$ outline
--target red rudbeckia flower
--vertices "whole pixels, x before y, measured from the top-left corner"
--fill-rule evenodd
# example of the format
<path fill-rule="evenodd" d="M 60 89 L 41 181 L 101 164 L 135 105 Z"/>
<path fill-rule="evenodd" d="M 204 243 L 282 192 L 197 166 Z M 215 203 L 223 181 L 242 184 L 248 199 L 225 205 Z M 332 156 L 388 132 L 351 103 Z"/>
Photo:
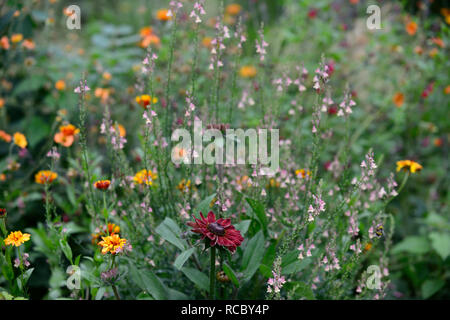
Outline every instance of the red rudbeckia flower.
<path fill-rule="evenodd" d="M 206 219 L 200 211 L 201 220 L 194 217 L 195 222 L 188 222 L 187 224 L 193 228 L 192 231 L 193 232 L 202 234 L 202 240 L 208 237 L 211 241 L 211 246 L 219 245 L 227 248 L 230 252 L 234 253 L 237 247 L 241 245 L 241 244 L 244 239 L 238 229 L 237 231 L 231 223 L 231 219 L 225 219 L 221 218 L 217 220 L 214 213 L 210 210 Z"/>

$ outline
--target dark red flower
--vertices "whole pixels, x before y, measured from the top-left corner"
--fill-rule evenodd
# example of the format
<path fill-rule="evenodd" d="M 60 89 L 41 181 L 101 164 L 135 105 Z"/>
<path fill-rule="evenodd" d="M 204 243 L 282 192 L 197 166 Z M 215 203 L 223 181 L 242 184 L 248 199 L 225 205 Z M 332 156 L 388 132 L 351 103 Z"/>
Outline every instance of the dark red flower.
<path fill-rule="evenodd" d="M 192 231 L 193 232 L 202 234 L 202 241 L 206 236 L 211 240 L 210 242 L 211 246 L 219 245 L 227 248 L 231 253 L 235 252 L 236 248 L 241 245 L 241 244 L 244 239 L 238 229 L 237 231 L 231 223 L 231 219 L 225 219 L 221 218 L 217 220 L 214 213 L 210 211 L 206 219 L 200 211 L 201 220 L 194 217 L 195 222 L 190 221 L 186 224 L 193 228 Z"/>
<path fill-rule="evenodd" d="M 308 12 L 308 17 L 312 19 L 316 18 L 318 11 L 318 10 L 313 8 L 314 9 L 310 9 Z"/>

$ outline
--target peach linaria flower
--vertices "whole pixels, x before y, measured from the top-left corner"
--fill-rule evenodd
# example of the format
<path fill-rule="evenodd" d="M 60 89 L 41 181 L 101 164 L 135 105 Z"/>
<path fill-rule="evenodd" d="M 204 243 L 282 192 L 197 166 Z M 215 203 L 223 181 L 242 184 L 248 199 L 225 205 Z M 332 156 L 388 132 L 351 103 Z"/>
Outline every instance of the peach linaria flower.
<path fill-rule="evenodd" d="M 417 27 L 418 29 L 417 23 L 413 21 L 411 21 L 407 23 L 405 27 L 407 33 L 412 36 L 417 32 Z"/>
<path fill-rule="evenodd" d="M 444 90 L 444 92 L 446 95 L 450 94 L 450 85 L 447 85 Z"/>
<path fill-rule="evenodd" d="M 56 133 L 54 136 L 54 141 L 59 144 L 63 145 L 65 147 L 69 147 L 73 144 L 75 136 L 79 133 L 79 129 L 75 127 L 75 126 L 71 124 L 70 124 L 65 125 L 60 127 L 60 132 Z"/>
<path fill-rule="evenodd" d="M 168 16 L 169 10 L 165 9 L 159 9 L 156 14 L 156 18 L 161 21 L 166 21 L 171 20 L 172 17 L 169 14 Z"/>
<path fill-rule="evenodd" d="M 394 95 L 393 100 L 394 104 L 398 107 L 401 107 L 403 105 L 404 101 L 404 94 L 400 92 L 398 92 Z"/>
<path fill-rule="evenodd" d="M 405 169 L 403 170 L 407 171 L 409 170 L 412 173 L 422 170 L 423 166 L 418 163 L 411 160 L 400 160 L 402 161 L 397 161 L 397 171 L 398 173 L 401 169 Z"/>
<path fill-rule="evenodd" d="M 110 73 L 106 71 L 104 73 L 103 71 L 102 77 L 104 80 L 109 81 L 113 78 L 112 77 L 111 73 Z"/>
<path fill-rule="evenodd" d="M 443 139 L 441 138 L 435 138 L 433 141 L 434 146 L 439 147 L 441 147 L 443 144 Z"/>
<path fill-rule="evenodd" d="M 102 241 L 101 241 L 97 244 L 102 247 L 102 254 L 105 254 L 109 252 L 112 254 L 116 254 L 122 252 L 124 246 L 127 242 L 127 240 L 119 237 L 119 235 L 115 234 L 112 235 L 104 237 L 102 237 Z"/>
<path fill-rule="evenodd" d="M 1 37 L 0 41 L 0 45 L 3 49 L 8 50 L 10 47 L 10 43 L 8 37 L 4 36 L 2 37 Z"/>
<path fill-rule="evenodd" d="M 49 184 L 53 182 L 58 176 L 58 174 L 52 171 L 48 170 L 40 170 L 35 176 L 35 182 L 39 184 Z"/>
<path fill-rule="evenodd" d="M 66 85 L 65 81 L 61 79 L 62 80 L 58 80 L 55 84 L 55 88 L 60 91 L 64 90 L 66 89 Z"/>
<path fill-rule="evenodd" d="M 423 48 L 420 46 L 416 46 L 414 50 L 415 53 L 419 55 L 422 55 L 423 53 Z"/>
<path fill-rule="evenodd" d="M 225 9 L 225 13 L 232 16 L 237 15 L 241 12 L 242 8 L 241 5 L 234 3 L 227 5 Z"/>
<path fill-rule="evenodd" d="M 157 175 L 150 170 L 149 170 L 144 169 L 138 172 L 137 172 L 133 179 L 134 182 L 138 184 L 141 184 L 152 185 L 154 180 L 157 179 Z"/>
<path fill-rule="evenodd" d="M 28 144 L 27 141 L 26 136 L 19 132 L 15 132 L 17 133 L 14 133 L 13 138 L 14 144 L 15 144 L 21 148 L 23 149 L 26 148 L 27 144 Z"/>
<path fill-rule="evenodd" d="M 22 46 L 27 49 L 30 50 L 34 50 L 35 48 L 35 43 L 30 39 L 26 39 L 22 42 Z"/>
<path fill-rule="evenodd" d="M 211 46 L 212 38 L 210 37 L 204 37 L 202 40 L 202 46 L 204 46 L 206 48 L 211 48 L 212 44 Z"/>
<path fill-rule="evenodd" d="M 101 190 L 107 190 L 109 187 L 111 183 L 111 181 L 109 180 L 99 180 L 94 183 L 95 188 Z"/>
<path fill-rule="evenodd" d="M 11 135 L 7 134 L 5 131 L 1 130 L 0 131 L 0 139 L 8 143 L 10 143 L 12 139 Z"/>
<path fill-rule="evenodd" d="M 246 78 L 252 78 L 256 76 L 257 72 L 256 68 L 253 66 L 243 66 L 242 68 L 241 66 L 239 73 L 241 77 Z"/>
<path fill-rule="evenodd" d="M 151 97 L 150 95 L 140 95 L 142 96 L 138 96 L 135 98 L 136 102 L 144 108 L 146 108 L 148 105 L 157 103 L 158 101 L 159 100 L 155 97 Z"/>
<path fill-rule="evenodd" d="M 435 37 L 431 39 L 433 43 L 437 45 L 442 48 L 446 47 L 445 46 L 445 43 L 444 42 L 441 38 L 437 37 Z"/>
<path fill-rule="evenodd" d="M 9 245 L 18 247 L 22 245 L 25 242 L 30 240 L 31 235 L 27 233 L 23 233 L 23 235 L 21 231 L 13 231 L 15 232 L 11 232 L 5 240 L 4 238 L 4 241 L 5 245 Z"/>
<path fill-rule="evenodd" d="M 17 43 L 23 40 L 23 35 L 21 34 L 13 34 L 11 37 L 11 42 L 13 43 Z"/>

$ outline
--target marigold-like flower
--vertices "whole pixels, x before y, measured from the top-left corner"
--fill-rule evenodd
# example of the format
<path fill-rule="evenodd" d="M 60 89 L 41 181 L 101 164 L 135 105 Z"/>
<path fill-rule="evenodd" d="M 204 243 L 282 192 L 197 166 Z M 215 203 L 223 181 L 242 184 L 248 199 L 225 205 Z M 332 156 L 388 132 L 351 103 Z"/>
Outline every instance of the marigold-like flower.
<path fill-rule="evenodd" d="M 401 107 L 403 105 L 404 101 L 404 94 L 400 92 L 398 92 L 394 95 L 393 100 L 394 104 L 398 107 Z"/>
<path fill-rule="evenodd" d="M 256 68 L 253 66 L 243 66 L 242 68 L 241 66 L 239 73 L 241 77 L 246 78 L 252 78 L 256 76 L 257 72 Z"/>
<path fill-rule="evenodd" d="M 188 180 L 182 179 L 179 184 L 178 184 L 176 188 L 180 191 L 183 192 L 188 192 L 191 188 L 191 180 Z"/>
<path fill-rule="evenodd" d="M 401 170 L 401 169 L 405 169 L 407 172 L 408 170 L 412 173 L 416 173 L 414 172 L 422 170 L 423 166 L 418 163 L 411 160 L 400 160 L 402 161 L 397 161 L 397 172 Z"/>
<path fill-rule="evenodd" d="M 418 27 L 416 22 L 412 21 L 408 22 L 405 27 L 407 33 L 412 36 L 417 32 Z"/>
<path fill-rule="evenodd" d="M 311 174 L 310 170 L 301 169 L 297 169 L 295 172 L 295 175 L 298 177 L 304 178 L 308 176 L 308 178 Z"/>
<path fill-rule="evenodd" d="M 22 234 L 22 232 L 20 231 L 14 231 L 13 233 L 12 231 L 4 241 L 5 245 L 10 245 L 18 247 L 22 245 L 25 242 L 30 240 L 30 237 L 31 235 L 27 233 Z"/>
<path fill-rule="evenodd" d="M 49 184 L 53 182 L 58 176 L 58 174 L 52 171 L 48 170 L 41 170 L 43 171 L 39 171 L 35 176 L 35 182 L 39 184 Z"/>
<path fill-rule="evenodd" d="M 234 3 L 226 6 L 225 10 L 226 14 L 234 16 L 234 15 L 238 15 L 240 13 L 242 9 L 241 5 Z"/>
<path fill-rule="evenodd" d="M 133 179 L 134 182 L 138 184 L 143 184 L 150 185 L 150 187 L 153 183 L 153 181 L 157 179 L 157 174 L 154 173 L 150 170 L 149 170 L 144 169 L 138 172 L 137 172 Z"/>
<path fill-rule="evenodd" d="M 94 183 L 95 188 L 101 190 L 107 190 L 109 187 L 111 183 L 111 181 L 109 180 L 99 180 Z"/>
<path fill-rule="evenodd" d="M 143 107 L 145 109 L 148 105 L 157 103 L 158 101 L 159 100 L 155 97 L 151 97 L 150 95 L 140 95 L 142 96 L 137 96 L 135 99 L 137 103 Z"/>
<path fill-rule="evenodd" d="M 13 34 L 11 37 L 11 42 L 13 43 L 17 43 L 23 40 L 23 35 L 21 34 Z"/>
<path fill-rule="evenodd" d="M 21 148 L 26 148 L 27 144 L 28 144 L 27 141 L 26 137 L 22 133 L 16 132 L 15 134 L 14 132 L 13 138 L 14 144 L 15 144 Z"/>
<path fill-rule="evenodd" d="M 113 235 L 102 237 L 102 241 L 101 241 L 97 244 L 102 247 L 102 254 L 105 254 L 109 252 L 114 255 L 123 251 L 124 246 L 127 242 L 127 240 L 125 239 L 120 238 L 118 234 L 113 234 Z"/>
<path fill-rule="evenodd" d="M 241 244 L 244 239 L 238 229 L 237 231 L 231 223 L 231 219 L 225 219 L 221 218 L 217 220 L 214 213 L 210 210 L 206 219 L 200 211 L 201 220 L 194 217 L 195 222 L 190 221 L 186 224 L 193 228 L 191 232 L 202 234 L 202 240 L 207 237 L 211 240 L 209 245 L 213 246 L 217 245 L 222 246 L 229 250 L 230 252 L 234 253 L 237 247 L 241 245 Z"/>
<path fill-rule="evenodd" d="M 3 140 L 8 143 L 12 141 L 11 135 L 7 134 L 5 131 L 1 130 L 0 131 L 0 139 Z"/>
<path fill-rule="evenodd" d="M 92 243 L 94 244 L 98 244 L 100 238 L 105 236 L 109 236 L 120 233 L 120 226 L 117 225 L 112 223 L 108 223 L 108 225 L 101 228 L 103 229 L 93 235 L 92 233 Z"/>
<path fill-rule="evenodd" d="M 65 81 L 61 79 L 62 80 L 58 80 L 55 84 L 55 88 L 60 91 L 64 90 L 66 89 L 66 85 Z"/>
<path fill-rule="evenodd" d="M 156 18 L 161 21 L 166 21 L 171 20 L 172 17 L 169 14 L 168 16 L 169 10 L 165 9 L 159 9 L 156 14 Z"/>
<path fill-rule="evenodd" d="M 68 124 L 60 127 L 60 132 L 56 133 L 54 137 L 54 141 L 57 143 L 62 145 L 66 147 L 69 147 L 73 144 L 74 140 L 74 136 L 79 133 L 80 130 L 73 125 L 72 124 Z"/>

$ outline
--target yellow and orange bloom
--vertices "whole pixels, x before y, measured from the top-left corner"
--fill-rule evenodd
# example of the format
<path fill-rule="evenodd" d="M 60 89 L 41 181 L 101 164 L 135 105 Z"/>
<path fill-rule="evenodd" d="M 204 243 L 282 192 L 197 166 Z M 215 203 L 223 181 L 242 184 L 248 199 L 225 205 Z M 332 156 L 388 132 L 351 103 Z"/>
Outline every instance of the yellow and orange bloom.
<path fill-rule="evenodd" d="M 16 132 L 15 134 L 14 132 L 13 138 L 14 144 L 15 144 L 21 148 L 26 148 L 26 147 L 28 143 L 26 137 L 22 133 L 18 132 Z"/>
<path fill-rule="evenodd" d="M 121 124 L 117 124 L 117 125 L 119 132 L 119 136 L 121 137 L 125 137 L 126 135 L 126 130 Z M 116 128 L 116 125 L 114 125 L 110 128 L 115 132 Z"/>
<path fill-rule="evenodd" d="M 309 177 L 311 174 L 312 173 L 308 170 L 302 169 L 298 169 L 295 171 L 295 175 L 298 177 L 300 177 L 304 179 L 305 177 Z"/>
<path fill-rule="evenodd" d="M 400 160 L 402 161 L 397 161 L 397 172 L 398 172 L 403 169 L 406 171 L 408 171 L 408 170 L 412 173 L 418 172 L 418 171 L 422 170 L 423 166 L 418 163 L 411 160 Z"/>
<path fill-rule="evenodd" d="M 112 77 L 111 73 L 105 71 L 102 75 L 102 78 L 107 81 L 109 81 L 113 78 Z"/>
<path fill-rule="evenodd" d="M 106 254 L 109 252 L 114 255 L 123 251 L 124 247 L 127 242 L 127 240 L 119 237 L 119 235 L 115 234 L 112 235 L 104 237 L 102 237 L 102 241 L 101 241 L 97 244 L 102 247 L 102 254 Z"/>
<path fill-rule="evenodd" d="M 144 108 L 146 108 L 148 105 L 157 103 L 158 101 L 159 100 L 155 97 L 151 97 L 150 95 L 140 95 L 142 96 L 137 96 L 135 99 L 136 102 Z"/>
<path fill-rule="evenodd" d="M 0 45 L 3 49 L 8 50 L 10 47 L 10 43 L 8 37 L 4 36 L 0 38 Z"/>
<path fill-rule="evenodd" d="M 253 66 L 243 66 L 242 68 L 241 66 L 239 73 L 241 77 L 246 78 L 252 78 L 256 76 L 257 72 L 256 68 Z"/>
<path fill-rule="evenodd" d="M 212 47 L 211 42 L 212 42 L 212 38 L 210 37 L 204 37 L 202 40 L 202 46 L 204 46 L 206 48 L 210 48 Z"/>
<path fill-rule="evenodd" d="M 25 242 L 30 240 L 31 235 L 27 233 L 23 233 L 23 235 L 21 231 L 13 231 L 15 232 L 11 232 L 5 240 L 4 238 L 4 241 L 5 245 L 9 245 L 18 247 L 22 245 Z"/>
<path fill-rule="evenodd" d="M 179 184 L 178 184 L 176 188 L 183 193 L 184 193 L 188 192 L 191 188 L 191 181 L 189 180 L 182 179 Z"/>
<path fill-rule="evenodd" d="M 393 100 L 393 101 L 396 106 L 397 107 L 401 107 L 403 105 L 404 101 L 404 94 L 400 92 L 398 92 L 394 95 Z"/>
<path fill-rule="evenodd" d="M 17 43 L 23 40 L 23 35 L 21 34 L 13 34 L 11 37 L 11 42 L 13 43 Z"/>
<path fill-rule="evenodd" d="M 1 130 L 0 131 L 0 139 L 8 143 L 10 143 L 12 139 L 11 135 L 7 134 L 5 131 Z"/>
<path fill-rule="evenodd" d="M 39 184 L 49 184 L 53 182 L 58 176 L 58 174 L 52 171 L 48 170 L 41 170 L 43 171 L 39 171 L 35 176 L 35 182 Z"/>
<path fill-rule="evenodd" d="M 157 174 L 154 173 L 150 170 L 143 169 L 137 173 L 136 174 L 133 179 L 134 182 L 138 184 L 140 184 L 153 185 L 153 181 L 157 179 Z"/>
<path fill-rule="evenodd" d="M 62 80 L 58 80 L 55 84 L 55 88 L 60 91 L 64 90 L 66 89 L 66 85 L 65 81 L 61 79 Z"/>
<path fill-rule="evenodd" d="M 149 45 L 154 44 L 159 45 L 160 43 L 160 38 L 156 35 L 153 32 L 153 31 L 152 27 L 148 27 L 150 26 L 146 27 L 145 27 L 140 30 L 140 35 L 142 39 L 140 43 L 138 44 L 143 48 L 147 48 Z"/>
<path fill-rule="evenodd" d="M 107 190 L 109 187 L 111 183 L 111 181 L 109 180 L 99 180 L 94 183 L 95 188 L 101 190 Z"/>
<path fill-rule="evenodd" d="M 444 90 L 444 92 L 446 95 L 450 94 L 450 85 L 447 85 Z"/>
<path fill-rule="evenodd" d="M 242 9 L 241 5 L 234 3 L 232 4 L 227 5 L 225 9 L 225 13 L 232 16 L 238 15 L 241 11 Z"/>
<path fill-rule="evenodd" d="M 412 36 L 416 34 L 418 27 L 417 23 L 413 21 L 411 21 L 406 24 L 405 29 L 408 34 Z"/>
<path fill-rule="evenodd" d="M 437 37 L 435 37 L 431 39 L 433 43 L 437 45 L 441 48 L 444 48 L 445 47 L 445 43 L 444 42 L 441 38 Z"/>
<path fill-rule="evenodd" d="M 159 9 L 156 14 L 156 18 L 161 21 L 166 21 L 171 20 L 172 17 L 169 14 L 169 10 L 165 9 Z"/>
<path fill-rule="evenodd" d="M 54 141 L 59 144 L 63 145 L 65 147 L 69 147 L 73 144 L 75 137 L 79 132 L 79 129 L 75 127 L 75 126 L 71 124 L 70 124 L 65 125 L 60 127 L 60 131 L 54 135 Z"/>
<path fill-rule="evenodd" d="M 102 227 L 102 230 L 94 234 L 92 234 L 92 244 L 98 244 L 99 240 L 101 237 L 108 236 L 120 233 L 120 227 L 115 224 L 111 223 L 108 223 L 108 225 Z"/>

